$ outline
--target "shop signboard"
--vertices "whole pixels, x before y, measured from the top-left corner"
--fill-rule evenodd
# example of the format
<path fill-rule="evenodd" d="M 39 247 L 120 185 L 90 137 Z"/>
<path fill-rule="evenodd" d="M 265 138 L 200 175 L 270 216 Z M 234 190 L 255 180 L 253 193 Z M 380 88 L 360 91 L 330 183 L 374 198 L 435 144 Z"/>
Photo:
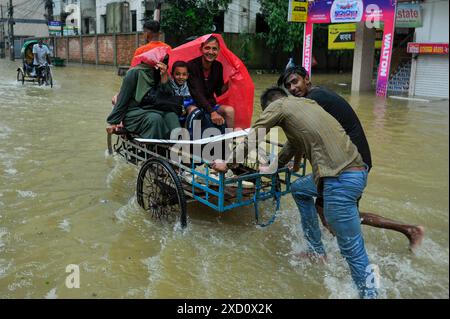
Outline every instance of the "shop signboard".
<path fill-rule="evenodd" d="M 308 1 L 306 0 L 290 0 L 289 2 L 288 21 L 291 22 L 307 22 L 308 10 Z"/>
<path fill-rule="evenodd" d="M 406 3 L 402 2 L 397 5 L 396 18 L 396 28 L 417 28 L 423 26 L 422 15 L 422 11 L 421 7 L 419 3 Z"/>
<path fill-rule="evenodd" d="M 356 23 L 343 23 L 341 24 L 332 24 L 328 26 L 328 50 L 354 50 L 355 46 Z M 375 48 L 380 49 L 382 44 L 383 30 L 377 29 L 376 31 Z"/>
<path fill-rule="evenodd" d="M 411 42 L 407 44 L 407 52 L 413 54 L 425 54 L 440 55 L 444 55 L 449 53 L 449 44 L 447 43 L 415 43 Z"/>
<path fill-rule="evenodd" d="M 49 21 L 48 24 L 49 35 L 52 36 L 61 36 L 62 27 L 60 26 L 62 25 L 61 21 Z"/>

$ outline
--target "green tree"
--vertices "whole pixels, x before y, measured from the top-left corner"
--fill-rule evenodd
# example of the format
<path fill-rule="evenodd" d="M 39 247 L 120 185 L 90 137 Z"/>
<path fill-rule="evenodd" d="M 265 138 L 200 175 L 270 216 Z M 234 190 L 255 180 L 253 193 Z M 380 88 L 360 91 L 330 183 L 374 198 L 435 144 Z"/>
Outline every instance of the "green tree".
<path fill-rule="evenodd" d="M 168 35 L 178 40 L 180 40 L 193 35 L 201 35 L 214 32 L 214 17 L 218 15 L 222 11 L 227 10 L 229 3 L 233 0 L 167 0 L 166 2 L 171 6 L 167 9 L 162 11 L 161 24 L 162 30 Z"/>
<path fill-rule="evenodd" d="M 298 45 L 303 38 L 303 23 L 298 23 L 288 22 L 288 14 L 289 0 L 259 0 L 261 6 L 261 10 L 265 20 L 269 27 L 269 33 L 262 33 L 260 36 L 264 38 L 269 48 L 273 53 L 281 49 L 283 52 L 292 53 L 296 45 Z"/>

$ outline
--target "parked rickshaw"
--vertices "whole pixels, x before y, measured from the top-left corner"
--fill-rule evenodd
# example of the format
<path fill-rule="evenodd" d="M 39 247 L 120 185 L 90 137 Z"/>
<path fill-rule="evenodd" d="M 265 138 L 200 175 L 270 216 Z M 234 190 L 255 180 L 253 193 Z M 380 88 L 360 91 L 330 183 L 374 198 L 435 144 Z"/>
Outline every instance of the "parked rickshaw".
<path fill-rule="evenodd" d="M 145 140 L 124 131 L 119 131 L 114 134 L 108 134 L 107 141 L 109 154 L 118 154 L 128 163 L 140 168 L 136 185 L 137 203 L 154 218 L 158 220 L 166 219 L 172 222 L 179 222 L 183 228 L 187 225 L 187 202 L 199 202 L 213 209 L 219 213 L 223 213 L 241 207 L 254 205 L 256 223 L 263 227 L 267 226 L 273 223 L 276 217 L 276 212 L 279 208 L 281 197 L 290 193 L 291 178 L 305 176 L 305 160 L 301 165 L 300 173 L 294 173 L 286 167 L 279 168 L 274 174 L 260 174 L 258 165 L 247 160 L 234 170 L 232 176 L 226 173 L 213 173 L 206 161 L 186 153 L 181 154 L 178 148 L 174 149 L 174 142 L 162 140 Z M 231 133 L 215 137 L 206 141 L 184 141 L 203 146 L 209 143 L 217 143 L 226 141 L 237 144 L 236 138 L 248 135 L 248 130 L 239 134 Z M 273 199 L 277 207 L 267 222 L 261 221 L 258 204 L 269 199 Z M 275 151 L 284 145 L 266 140 L 267 157 L 274 157 Z M 192 164 L 187 164 L 181 160 L 182 156 L 188 156 Z M 175 161 L 170 151 L 178 152 L 179 158 Z M 113 144 L 114 135 L 116 139 Z"/>
<path fill-rule="evenodd" d="M 17 81 L 22 83 L 29 82 L 37 83 L 40 85 L 50 85 L 50 87 L 53 87 L 53 78 L 52 71 L 49 64 L 45 63 L 44 65 L 36 66 L 34 65 L 33 46 L 38 43 L 38 40 L 29 40 L 24 43 L 21 50 L 23 65 L 17 69 Z M 48 44 L 42 44 L 48 48 Z"/>

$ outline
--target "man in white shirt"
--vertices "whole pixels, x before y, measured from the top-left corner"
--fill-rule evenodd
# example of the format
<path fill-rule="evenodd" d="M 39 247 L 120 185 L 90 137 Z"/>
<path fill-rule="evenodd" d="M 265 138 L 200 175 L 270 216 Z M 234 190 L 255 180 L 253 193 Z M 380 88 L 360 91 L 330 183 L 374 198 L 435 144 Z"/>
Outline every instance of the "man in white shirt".
<path fill-rule="evenodd" d="M 45 63 L 51 64 L 50 57 L 50 52 L 47 46 L 42 44 L 43 43 L 42 39 L 39 39 L 38 43 L 33 46 L 33 50 L 32 51 L 34 56 L 34 60 L 33 62 L 36 71 L 37 69 L 39 74 L 40 68 L 35 67 L 45 65 Z"/>

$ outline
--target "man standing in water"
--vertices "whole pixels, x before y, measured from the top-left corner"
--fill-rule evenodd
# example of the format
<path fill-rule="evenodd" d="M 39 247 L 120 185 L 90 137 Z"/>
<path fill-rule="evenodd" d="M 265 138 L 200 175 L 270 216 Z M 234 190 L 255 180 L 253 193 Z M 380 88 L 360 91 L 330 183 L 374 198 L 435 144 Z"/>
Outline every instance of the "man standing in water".
<path fill-rule="evenodd" d="M 311 163 L 313 170 L 313 176 L 311 180 L 315 188 L 323 190 L 323 195 L 325 206 L 324 214 L 331 228 L 334 232 L 342 255 L 349 265 L 352 277 L 357 287 L 361 298 L 377 298 L 377 286 L 370 280 L 376 276 L 367 255 L 362 234 L 357 203 L 358 199 L 362 194 L 366 185 L 368 167 L 363 161 L 356 147 L 351 141 L 341 125 L 328 113 L 311 100 L 289 96 L 282 88 L 276 87 L 265 91 L 260 99 L 263 112 L 249 133 L 248 143 L 242 143 L 237 146 L 235 156 L 251 152 L 264 137 L 268 130 L 277 126 L 281 127 L 286 135 L 287 140 L 278 157 L 278 166 L 285 166 L 294 156 L 297 160 L 303 156 Z M 302 225 L 307 242 L 309 255 L 324 262 L 326 258 L 325 249 L 323 245 L 316 211 L 312 200 L 305 200 L 300 203 L 299 207 Z M 225 172 L 232 163 L 225 163 L 221 161 L 214 161 L 213 168 L 218 171 Z M 269 168 L 261 172 L 274 172 L 272 164 Z M 317 196 L 317 191 L 311 196 Z"/>
<path fill-rule="evenodd" d="M 368 167 L 370 172 L 372 165 L 370 149 L 363 129 L 359 119 L 354 111 L 347 101 L 334 92 L 322 87 L 313 87 L 305 68 L 293 66 L 285 70 L 278 80 L 278 86 L 284 86 L 294 97 L 302 97 L 314 100 L 327 112 L 335 118 L 341 125 L 359 151 L 364 162 Z M 412 251 L 419 246 L 424 236 L 424 226 L 411 225 L 385 218 L 376 214 L 364 212 L 360 212 L 361 223 L 370 226 L 394 230 L 402 233 L 409 239 L 409 246 Z M 292 194 L 298 206 L 303 200 L 312 200 L 311 194 L 317 192 L 311 175 L 309 175 L 296 181 L 292 186 Z M 323 215 L 323 198 L 319 197 L 316 201 L 316 207 L 323 224 L 328 229 L 333 233 L 327 223 Z"/>

